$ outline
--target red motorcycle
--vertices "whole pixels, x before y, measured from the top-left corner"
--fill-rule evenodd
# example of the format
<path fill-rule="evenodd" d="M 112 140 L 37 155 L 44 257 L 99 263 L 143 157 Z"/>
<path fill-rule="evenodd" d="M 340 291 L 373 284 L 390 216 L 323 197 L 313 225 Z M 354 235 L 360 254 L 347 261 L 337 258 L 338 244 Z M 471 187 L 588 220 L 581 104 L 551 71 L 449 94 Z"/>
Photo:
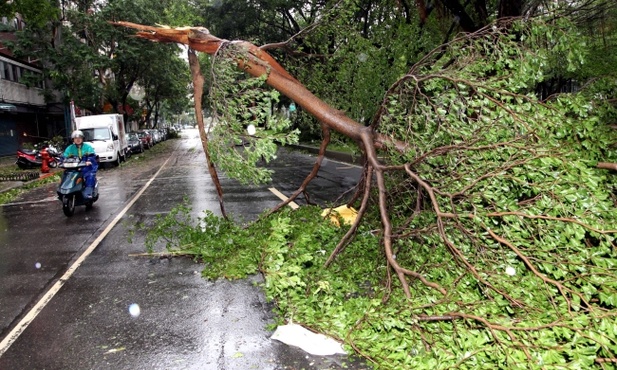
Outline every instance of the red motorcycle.
<path fill-rule="evenodd" d="M 60 154 L 58 150 L 51 145 L 45 144 L 41 150 L 37 149 L 17 149 L 17 158 L 16 162 L 15 162 L 20 169 L 26 169 L 39 168 L 42 166 L 43 160 L 41 152 L 46 150 L 48 155 L 48 166 L 54 168 L 58 167 Z"/>

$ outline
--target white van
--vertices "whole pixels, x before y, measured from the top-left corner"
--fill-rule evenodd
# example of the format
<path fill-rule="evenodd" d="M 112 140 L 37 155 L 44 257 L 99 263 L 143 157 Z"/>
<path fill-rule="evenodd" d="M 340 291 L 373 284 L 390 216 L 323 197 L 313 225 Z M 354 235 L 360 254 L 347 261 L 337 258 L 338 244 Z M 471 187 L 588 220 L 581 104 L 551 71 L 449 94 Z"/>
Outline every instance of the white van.
<path fill-rule="evenodd" d="M 95 115 L 75 117 L 76 127 L 84 133 L 84 141 L 92 145 L 101 163 L 107 162 L 118 165 L 122 161 L 126 160 L 126 156 L 128 145 L 126 138 L 123 115 L 119 114 L 104 114 L 100 115 Z"/>

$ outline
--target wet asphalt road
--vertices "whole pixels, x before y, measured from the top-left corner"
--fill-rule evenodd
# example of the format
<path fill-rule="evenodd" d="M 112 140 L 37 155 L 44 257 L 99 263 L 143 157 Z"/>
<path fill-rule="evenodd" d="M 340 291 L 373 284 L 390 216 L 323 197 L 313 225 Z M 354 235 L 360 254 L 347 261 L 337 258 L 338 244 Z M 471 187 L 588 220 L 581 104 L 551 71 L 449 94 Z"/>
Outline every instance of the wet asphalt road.
<path fill-rule="evenodd" d="M 271 308 L 258 287 L 259 275 L 247 280 L 210 282 L 200 278 L 201 265 L 185 258 L 165 259 L 133 256 L 144 252 L 144 232 L 132 232 L 137 222 L 152 223 L 156 215 L 165 213 L 187 198 L 195 213 L 207 209 L 220 214 L 215 190 L 208 175 L 196 130 L 185 130 L 182 139 L 164 142 L 169 150 L 150 160 L 131 159 L 128 165 L 98 172 L 101 197 L 90 212 L 80 207 L 70 219 L 63 215 L 53 184 L 30 192 L 12 203 L 0 207 L 0 342 L 0 370 L 24 369 L 318 369 L 367 368 L 342 357 L 315 357 L 271 339 L 265 325 L 272 322 Z M 267 189 L 273 186 L 286 195 L 294 191 L 312 166 L 315 159 L 304 154 L 281 152 L 271 168 L 275 170 L 275 182 L 266 186 L 243 186 L 222 176 L 226 209 L 229 214 L 249 220 L 278 203 L 278 199 Z M 336 198 L 341 192 L 355 185 L 360 172 L 358 168 L 327 160 L 323 170 L 308 190 L 314 194 L 313 201 L 322 202 Z M 139 315 L 129 307 L 139 307 Z M 80 256 L 91 250 L 86 258 Z"/>

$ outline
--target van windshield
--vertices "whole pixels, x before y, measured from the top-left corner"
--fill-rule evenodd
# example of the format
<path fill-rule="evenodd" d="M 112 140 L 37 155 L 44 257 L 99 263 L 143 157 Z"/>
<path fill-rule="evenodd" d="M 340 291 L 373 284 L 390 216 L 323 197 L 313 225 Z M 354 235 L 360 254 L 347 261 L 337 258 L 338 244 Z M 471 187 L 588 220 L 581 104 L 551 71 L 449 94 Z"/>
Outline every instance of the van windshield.
<path fill-rule="evenodd" d="M 111 139 L 110 134 L 110 132 L 108 128 L 94 128 L 92 129 L 83 129 L 82 131 L 84 135 L 84 141 L 104 141 L 109 140 Z"/>

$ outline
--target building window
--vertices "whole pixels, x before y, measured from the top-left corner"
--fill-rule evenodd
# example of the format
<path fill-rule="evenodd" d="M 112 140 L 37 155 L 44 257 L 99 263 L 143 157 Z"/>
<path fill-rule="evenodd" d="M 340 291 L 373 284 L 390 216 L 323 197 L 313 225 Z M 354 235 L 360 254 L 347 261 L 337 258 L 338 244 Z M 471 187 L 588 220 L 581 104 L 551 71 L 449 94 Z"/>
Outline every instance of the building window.
<path fill-rule="evenodd" d="M 10 63 L 6 62 L 3 63 L 3 65 L 4 75 L 6 80 L 13 81 L 13 70 L 11 67 Z"/>
<path fill-rule="evenodd" d="M 23 66 L 16 65 L 9 62 L 0 60 L 0 79 L 3 79 L 24 84 L 25 80 L 29 79 L 28 76 L 37 77 L 41 77 L 41 72 L 22 67 Z M 35 81 L 30 87 L 35 87 L 43 89 L 44 87 L 44 81 Z"/>
<path fill-rule="evenodd" d="M 13 65 L 12 64 L 13 70 L 13 77 L 12 81 L 19 82 L 21 78 L 21 69 L 19 66 Z"/>

